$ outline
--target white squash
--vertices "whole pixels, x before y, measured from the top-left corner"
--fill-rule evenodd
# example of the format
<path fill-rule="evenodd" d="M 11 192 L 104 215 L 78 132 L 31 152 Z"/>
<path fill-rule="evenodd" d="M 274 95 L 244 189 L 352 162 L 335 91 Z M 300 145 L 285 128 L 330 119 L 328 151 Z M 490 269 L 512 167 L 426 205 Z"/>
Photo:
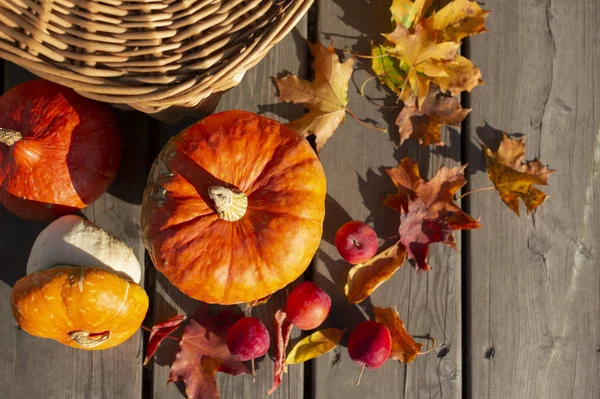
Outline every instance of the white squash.
<path fill-rule="evenodd" d="M 124 242 L 114 237 L 90 222 L 78 216 L 68 215 L 55 220 L 39 234 L 32 248 L 27 265 L 27 275 L 38 271 L 59 265 L 96 267 L 128 276 L 134 282 L 140 284 L 142 271 L 139 263 L 131 248 Z"/>

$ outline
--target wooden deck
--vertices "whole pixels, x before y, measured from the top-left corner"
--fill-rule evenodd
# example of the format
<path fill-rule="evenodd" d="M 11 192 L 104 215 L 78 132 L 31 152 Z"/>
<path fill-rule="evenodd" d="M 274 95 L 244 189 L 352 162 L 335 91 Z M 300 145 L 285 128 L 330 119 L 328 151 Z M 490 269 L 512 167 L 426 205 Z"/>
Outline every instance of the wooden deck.
<path fill-rule="evenodd" d="M 359 116 L 393 129 L 390 135 L 367 130 L 349 118 L 319 154 L 328 178 L 327 214 L 321 249 L 305 278 L 313 279 L 331 294 L 335 308 L 328 325 L 351 328 L 365 318 L 359 308 L 348 306 L 342 291 L 347 268 L 332 244 L 336 228 L 352 218 L 370 222 L 382 237 L 394 236 L 397 216 L 382 205 L 383 197 L 395 189 L 381 168 L 393 166 L 406 154 L 419 162 L 422 175 L 430 178 L 439 166 L 467 163 L 468 190 L 489 185 L 479 142 L 498 143 L 499 131 L 527 134 L 527 159 L 538 157 L 556 171 L 545 191 L 552 197 L 529 218 L 517 218 L 493 192 L 475 194 L 462 201 L 463 209 L 481 220 L 484 228 L 456 235 L 460 253 L 436 243 L 430 252 L 431 273 L 418 273 L 406 265 L 370 299 L 378 306 L 397 306 L 411 334 L 437 338 L 435 351 L 406 366 L 392 360 L 377 371 L 366 371 L 359 388 L 354 385 L 359 371 L 343 347 L 308 364 L 291 366 L 274 398 L 367 399 L 458 398 L 489 399 L 495 398 L 598 399 L 600 395 L 600 34 L 600 3 L 596 0 L 486 0 L 483 8 L 493 10 L 486 24 L 490 31 L 466 41 L 462 51 L 481 68 L 485 82 L 462 101 L 473 110 L 461 129 L 446 129 L 443 138 L 448 147 L 422 149 L 412 140 L 401 147 L 393 143 L 395 110 L 382 109 L 360 97 L 357 89 L 370 74 L 369 64 L 360 61 L 350 87 L 350 108 Z M 25 264 L 34 239 L 46 224 L 20 220 L 0 208 L 0 397 L 7 399 L 65 398 L 166 399 L 183 397 L 180 384 L 165 385 L 174 346 L 167 341 L 153 364 L 142 367 L 146 334 L 141 332 L 119 347 L 100 352 L 75 351 L 52 341 L 32 337 L 17 328 L 10 311 L 9 294 L 16 280 L 25 275 Z M 302 107 L 279 103 L 271 78 L 287 71 L 307 78 L 309 74 L 306 38 L 367 54 L 370 42 L 388 29 L 390 0 L 320 0 L 298 27 L 246 76 L 242 83 L 224 96 L 218 109 L 246 109 L 285 121 L 302 115 Z M 138 233 L 141 196 L 151 162 L 169 137 L 191 123 L 189 119 L 175 125 L 161 124 L 139 113 L 118 113 L 126 143 L 124 163 L 109 192 L 83 212 L 91 221 L 128 242 L 146 267 L 145 285 L 152 303 L 145 325 L 150 326 L 180 312 L 191 312 L 198 306 L 156 273 L 146 255 Z M 258 378 L 218 376 L 222 398 L 265 398 L 273 377 L 273 362 L 267 358 L 259 364 Z M 33 76 L 9 63 L 3 63 L 3 91 Z M 256 308 L 257 315 L 266 321 L 284 301 L 280 294 L 266 306 Z M 379 102 L 394 103 L 391 95 L 371 84 L 368 94 Z"/>

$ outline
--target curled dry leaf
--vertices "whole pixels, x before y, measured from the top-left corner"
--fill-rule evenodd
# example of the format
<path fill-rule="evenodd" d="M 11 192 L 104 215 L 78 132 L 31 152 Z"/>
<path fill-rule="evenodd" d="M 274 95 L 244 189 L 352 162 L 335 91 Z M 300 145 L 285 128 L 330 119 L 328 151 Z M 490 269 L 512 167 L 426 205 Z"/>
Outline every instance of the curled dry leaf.
<path fill-rule="evenodd" d="M 204 304 L 198 310 L 184 330 L 175 359 L 172 365 L 167 383 L 183 380 L 186 386 L 186 394 L 191 399 L 216 399 L 220 397 L 215 377 L 217 371 L 224 372 L 232 375 L 249 374 L 249 370 L 245 364 L 235 359 L 228 350 L 225 340 L 226 331 L 244 314 L 227 307 L 215 316 L 210 316 L 207 311 L 208 307 Z"/>
<path fill-rule="evenodd" d="M 488 175 L 504 203 L 519 216 L 519 197 L 525 203 L 528 215 L 544 202 L 547 197 L 545 193 L 532 186 L 535 185 L 546 185 L 550 174 L 555 171 L 542 165 L 540 161 L 536 160 L 523 163 L 525 155 L 525 138 L 513 140 L 503 133 L 503 139 L 496 153 L 483 145 L 486 158 Z"/>
<path fill-rule="evenodd" d="M 249 310 L 250 309 L 258 305 L 265 304 L 273 297 L 274 293 L 271 294 L 266 296 L 262 298 L 256 300 L 247 304 Z"/>
<path fill-rule="evenodd" d="M 406 250 L 402 244 L 397 243 L 366 262 L 355 266 L 350 270 L 345 288 L 345 292 L 347 299 L 350 304 L 360 303 L 393 275 L 403 264 L 406 259 Z"/>
<path fill-rule="evenodd" d="M 280 100 L 288 102 L 304 104 L 308 111 L 305 115 L 287 124 L 290 128 L 305 136 L 316 135 L 317 152 L 321 149 L 345 118 L 346 108 L 348 101 L 348 85 L 353 71 L 354 59 L 353 57 L 342 64 L 333 47 L 325 47 L 319 43 L 314 44 L 308 43 L 309 47 L 314 57 L 313 66 L 315 76 L 312 82 L 300 79 L 292 74 L 280 79 L 275 79 L 280 91 Z"/>
<path fill-rule="evenodd" d="M 276 332 L 275 336 L 276 350 L 275 360 L 274 377 L 273 385 L 268 394 L 275 392 L 281 383 L 286 364 L 286 351 L 291 335 L 293 325 L 291 323 L 287 318 L 287 316 L 284 310 L 280 309 L 275 314 L 275 322 Z"/>
<path fill-rule="evenodd" d="M 329 352 L 337 346 L 341 340 L 344 334 L 343 330 L 335 328 L 330 328 L 317 331 L 299 341 L 292 349 L 288 355 L 285 362 L 287 365 L 305 362 L 312 359 L 316 358 L 321 355 Z"/>
<path fill-rule="evenodd" d="M 417 108 L 415 99 L 409 99 L 405 104 L 396 121 L 400 134 L 401 144 L 407 139 L 414 136 L 424 148 L 430 144 L 434 145 L 443 146 L 444 144 L 441 140 L 441 127 L 444 125 L 459 126 L 471 109 L 463 109 L 456 98 L 446 96 L 439 92 L 436 86 L 431 86 L 428 94 L 421 108 Z"/>
<path fill-rule="evenodd" d="M 373 311 L 377 322 L 384 324 L 390 332 L 392 337 L 392 350 L 390 354 L 390 358 L 405 363 L 410 363 L 415 359 L 422 349 L 423 345 L 414 341 L 414 340 L 408 333 L 404 325 L 397 312 L 390 308 L 382 308 L 373 306 Z"/>
<path fill-rule="evenodd" d="M 400 242 L 406 249 L 408 259 L 414 259 L 417 270 L 431 270 L 427 262 L 428 248 L 431 243 L 442 242 L 456 250 L 452 231 L 457 230 L 480 228 L 478 221 L 474 219 L 463 211 L 453 202 L 454 194 L 467 183 L 463 173 L 466 166 L 453 168 L 441 167 L 433 178 L 428 183 L 421 179 L 419 174 L 418 165 L 408 158 L 404 158 L 396 168 L 385 169 L 398 189 L 398 193 L 387 196 L 384 202 L 387 206 L 400 212 L 401 218 L 399 231 L 400 237 Z"/>
<path fill-rule="evenodd" d="M 177 329 L 186 318 L 186 315 L 178 315 L 162 323 L 157 324 L 152 327 L 147 347 L 145 360 L 144 361 L 144 365 L 147 365 L 150 360 L 153 356 L 157 350 L 161 342 L 168 337 Z"/>

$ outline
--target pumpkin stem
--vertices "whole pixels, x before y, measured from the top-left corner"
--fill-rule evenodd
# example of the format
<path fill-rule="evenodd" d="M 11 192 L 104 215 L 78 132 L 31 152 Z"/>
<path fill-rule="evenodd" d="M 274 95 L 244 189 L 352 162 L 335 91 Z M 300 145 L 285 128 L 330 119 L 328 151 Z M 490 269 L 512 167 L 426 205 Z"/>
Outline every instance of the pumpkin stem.
<path fill-rule="evenodd" d="M 211 186 L 208 190 L 209 197 L 214 201 L 218 216 L 223 220 L 234 222 L 240 219 L 245 215 L 248 205 L 248 197 L 241 191 L 234 188 L 228 188 L 221 186 Z"/>
<path fill-rule="evenodd" d="M 9 129 L 0 128 L 0 143 L 2 143 L 10 147 L 11 146 L 22 139 L 23 137 L 21 133 L 17 131 Z"/>
<path fill-rule="evenodd" d="M 111 334 L 109 330 L 101 333 L 90 333 L 84 330 L 75 330 L 68 333 L 69 336 L 79 345 L 84 348 L 92 348 L 100 345 L 109 339 Z"/>

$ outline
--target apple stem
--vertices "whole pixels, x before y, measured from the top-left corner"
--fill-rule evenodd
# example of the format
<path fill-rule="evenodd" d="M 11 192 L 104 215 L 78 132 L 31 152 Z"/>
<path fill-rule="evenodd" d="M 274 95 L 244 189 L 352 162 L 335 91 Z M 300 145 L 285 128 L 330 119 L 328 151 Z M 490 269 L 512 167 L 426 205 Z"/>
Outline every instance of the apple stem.
<path fill-rule="evenodd" d="M 364 364 L 363 364 L 356 384 L 358 386 L 360 383 L 364 370 L 366 365 Z"/>
<path fill-rule="evenodd" d="M 254 359 L 251 359 L 251 365 L 252 373 L 253 383 L 257 382 L 256 381 L 255 376 L 255 364 Z"/>

